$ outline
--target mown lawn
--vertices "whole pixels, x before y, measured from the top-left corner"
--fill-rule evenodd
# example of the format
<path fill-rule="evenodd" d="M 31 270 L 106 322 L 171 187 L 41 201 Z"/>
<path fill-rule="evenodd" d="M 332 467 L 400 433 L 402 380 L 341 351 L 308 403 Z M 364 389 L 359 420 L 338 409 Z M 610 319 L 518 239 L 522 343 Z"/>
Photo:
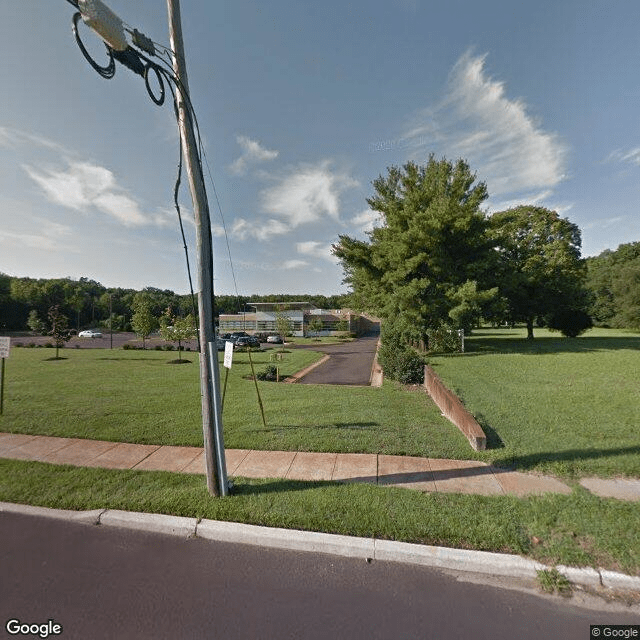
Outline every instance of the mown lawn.
<path fill-rule="evenodd" d="M 201 446 L 202 440 L 198 354 L 187 353 L 188 364 L 167 364 L 178 356 L 175 352 L 85 349 L 61 350 L 62 360 L 51 360 L 54 350 L 16 348 L 7 361 L 7 379 L 4 416 L 0 417 L 0 431 L 142 443 Z M 258 382 L 268 424 L 263 426 L 247 353 L 236 353 L 227 384 L 223 416 L 225 445 L 230 448 L 381 453 L 460 458 L 466 457 L 472 452 L 465 439 L 440 413 L 423 391 L 407 391 L 394 383 L 385 383 L 382 388 L 289 384 L 270 382 Z M 282 361 L 275 361 L 283 377 L 292 374 L 318 359 L 321 355 L 307 350 L 285 350 Z M 252 354 L 256 373 L 265 368 L 275 350 Z M 220 367 L 223 383 L 226 370 Z"/>
<path fill-rule="evenodd" d="M 447 385 L 456 392 L 487 432 L 490 450 L 485 454 L 498 464 L 511 465 L 522 470 L 534 469 L 566 476 L 600 475 L 605 476 L 622 475 L 640 478 L 640 335 L 614 330 L 592 330 L 580 338 L 568 339 L 538 328 L 534 341 L 526 341 L 524 329 L 478 330 L 466 340 L 466 354 L 429 358 L 430 364 Z"/>
<path fill-rule="evenodd" d="M 25 503 L 55 508 L 84 510 L 105 508 L 154 513 L 161 513 L 392 540 L 451 547 L 520 554 L 550 564 L 599 567 L 639 575 L 640 568 L 640 504 L 597 498 L 578 486 L 571 495 L 550 494 L 522 499 L 510 496 L 488 497 L 474 495 L 426 494 L 410 490 L 362 484 L 319 483 L 236 478 L 232 496 L 215 499 L 208 495 L 203 477 L 162 472 L 124 471 L 53 465 L 42 463 L 0 459 L 0 501 Z"/>

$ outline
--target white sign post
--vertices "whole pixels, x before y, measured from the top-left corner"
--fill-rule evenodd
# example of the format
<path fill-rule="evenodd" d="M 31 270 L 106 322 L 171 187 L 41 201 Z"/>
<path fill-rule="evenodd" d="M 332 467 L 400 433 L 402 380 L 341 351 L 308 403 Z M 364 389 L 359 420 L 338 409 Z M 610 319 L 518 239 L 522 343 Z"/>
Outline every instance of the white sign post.
<path fill-rule="evenodd" d="M 223 365 L 226 368 L 224 384 L 222 399 L 222 408 L 224 405 L 224 400 L 226 393 L 226 389 L 229 371 L 231 369 L 233 356 L 233 348 L 234 346 L 232 342 L 226 340 L 225 345 L 225 349 Z"/>
<path fill-rule="evenodd" d="M 0 415 L 4 414 L 3 413 L 4 389 L 5 373 L 5 359 L 9 357 L 10 351 L 10 337 L 0 337 L 0 358 L 1 362 L 0 373 Z"/>
<path fill-rule="evenodd" d="M 225 345 L 225 349 L 223 366 L 230 370 L 232 365 L 233 353 L 233 348 L 234 346 L 232 342 L 226 340 Z"/>

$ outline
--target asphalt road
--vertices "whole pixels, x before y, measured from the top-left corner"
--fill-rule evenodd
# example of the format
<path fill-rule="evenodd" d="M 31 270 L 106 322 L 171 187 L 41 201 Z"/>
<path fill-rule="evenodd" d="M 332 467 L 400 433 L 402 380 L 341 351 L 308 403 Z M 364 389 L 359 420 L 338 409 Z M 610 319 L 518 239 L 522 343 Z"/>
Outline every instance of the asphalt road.
<path fill-rule="evenodd" d="M 420 567 L 315 554 L 282 551 L 79 524 L 31 516 L 4 513 L 0 515 L 0 621 L 3 637 L 25 637 L 7 634 L 6 622 L 15 618 L 23 624 L 61 624 L 61 638 L 76 639 L 237 639 L 400 640 L 404 639 L 587 640 L 590 624 L 637 623 L 632 615 L 573 608 L 567 600 L 536 597 L 528 593 L 457 581 L 454 577 Z"/>
<path fill-rule="evenodd" d="M 330 355 L 329 361 L 320 365 L 298 381 L 302 384 L 365 385 L 369 385 L 379 335 L 375 335 L 364 336 L 356 340 L 336 345 L 307 345 L 298 348 L 310 349 Z"/>

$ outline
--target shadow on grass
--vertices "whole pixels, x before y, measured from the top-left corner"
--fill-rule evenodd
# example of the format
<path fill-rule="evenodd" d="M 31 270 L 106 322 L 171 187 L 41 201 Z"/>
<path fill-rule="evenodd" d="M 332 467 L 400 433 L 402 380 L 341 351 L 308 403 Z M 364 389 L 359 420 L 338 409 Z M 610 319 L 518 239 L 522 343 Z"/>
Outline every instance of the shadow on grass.
<path fill-rule="evenodd" d="M 544 462 L 567 462 L 612 457 L 610 456 L 632 455 L 636 455 L 640 454 L 640 446 L 631 446 L 608 449 L 571 449 L 562 451 L 544 452 L 530 454 L 522 456 L 517 456 L 509 457 L 495 463 L 497 465 L 504 467 L 519 469 L 531 469 Z"/>
<path fill-rule="evenodd" d="M 46 362 L 55 361 L 67 360 L 69 358 L 61 356 L 57 357 L 55 356 L 53 357 L 47 358 L 42 361 Z"/>
<path fill-rule="evenodd" d="M 97 358 L 97 360 L 108 361 L 149 361 L 158 362 L 158 359 L 150 357 L 118 357 L 112 356 L 114 357 L 105 357 Z"/>
<path fill-rule="evenodd" d="M 245 430 L 244 433 L 257 433 L 282 432 L 294 430 L 314 430 L 327 429 L 350 430 L 361 431 L 373 428 L 384 431 L 392 432 L 392 429 L 380 429 L 381 425 L 376 422 L 360 422 L 342 423 L 338 423 L 303 425 L 283 425 L 281 424 L 271 425 L 265 430 L 264 428 L 260 429 Z"/>
<path fill-rule="evenodd" d="M 490 337 L 483 337 L 483 332 L 477 331 L 466 343 L 467 352 L 463 354 L 455 354 L 456 357 L 464 357 L 494 353 L 517 353 L 531 355 L 542 355 L 558 353 L 584 353 L 613 350 L 640 350 L 640 336 L 635 336 L 624 337 L 620 336 L 605 337 L 599 336 L 584 336 L 575 338 L 553 337 L 538 337 L 531 340 L 506 336 L 498 339 L 493 332 Z"/>
<path fill-rule="evenodd" d="M 230 494 L 234 496 L 267 494 L 288 492 L 303 491 L 332 486 L 336 487 L 345 483 L 332 481 L 300 481 L 281 479 L 283 480 L 275 479 L 254 483 L 245 478 L 239 477 L 233 479 L 233 487 Z"/>

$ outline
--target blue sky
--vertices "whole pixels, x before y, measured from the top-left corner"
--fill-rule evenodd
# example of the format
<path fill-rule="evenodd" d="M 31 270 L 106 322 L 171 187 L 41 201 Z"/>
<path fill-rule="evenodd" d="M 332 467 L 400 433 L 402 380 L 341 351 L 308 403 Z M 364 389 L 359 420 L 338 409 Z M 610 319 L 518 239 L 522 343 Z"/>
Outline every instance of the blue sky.
<path fill-rule="evenodd" d="M 640 73 L 640 4 L 635 0 L 540 0 L 536 3 L 403 0 L 311 3 L 299 0 L 213 2 L 182 0 L 182 19 L 191 92 L 224 219 L 239 293 L 344 293 L 343 273 L 328 249 L 341 233 L 363 238 L 378 216 L 367 207 L 374 179 L 392 165 L 426 161 L 430 153 L 451 159 L 465 158 L 489 190 L 489 212 L 528 202 L 552 208 L 581 227 L 584 256 L 640 239 Z M 189 282 L 172 198 L 178 159 L 178 135 L 170 104 L 157 108 L 147 96 L 143 80 L 119 64 L 113 80 L 103 80 L 86 63 L 71 33 L 72 6 L 63 0 L 2 2 L 0 17 L 4 54 L 0 72 L 0 271 L 14 276 L 92 278 L 107 286 L 167 288 L 186 293 Z M 111 0 L 107 4 L 126 22 L 160 43 L 169 44 L 165 0 Z M 216 293 L 235 294 L 225 237 L 211 182 L 207 181 L 214 235 Z M 94 35 L 82 24 L 80 32 L 99 60 L 106 61 Z M 191 217 L 191 199 L 184 182 L 180 200 L 187 219 Z M 186 224 L 192 262 L 195 266 L 193 224 Z"/>

